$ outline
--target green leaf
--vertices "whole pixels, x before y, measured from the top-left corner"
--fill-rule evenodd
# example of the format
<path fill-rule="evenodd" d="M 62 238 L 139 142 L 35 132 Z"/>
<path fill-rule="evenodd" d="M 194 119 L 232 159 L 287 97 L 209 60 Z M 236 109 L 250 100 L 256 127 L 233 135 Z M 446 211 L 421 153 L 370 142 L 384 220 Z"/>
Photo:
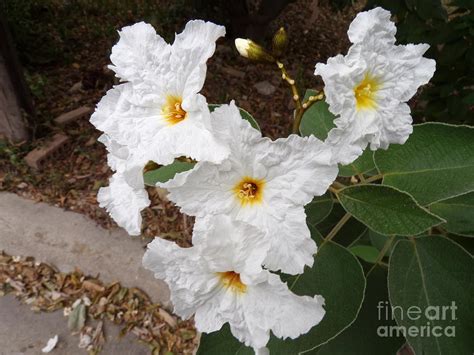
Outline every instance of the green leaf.
<path fill-rule="evenodd" d="M 315 228 L 310 227 L 313 236 L 319 247 L 313 267 L 297 277 L 291 287 L 292 291 L 300 295 L 310 295 L 321 294 L 325 299 L 325 306 L 326 314 L 320 324 L 314 327 L 307 333 L 294 340 L 289 339 L 283 340 L 272 337 L 268 345 L 271 354 L 280 354 L 284 355 L 297 354 L 302 351 L 315 348 L 333 338 L 350 325 L 356 318 L 362 304 L 365 287 L 365 279 L 361 266 L 356 257 L 346 249 L 334 242 L 325 242 Z"/>
<path fill-rule="evenodd" d="M 151 186 L 156 186 L 156 183 L 159 182 L 163 183 L 171 179 L 178 173 L 186 171 L 192 169 L 196 163 L 183 162 L 176 160 L 171 164 L 166 166 L 163 166 L 157 169 L 149 171 L 144 174 L 144 181 L 146 185 Z"/>
<path fill-rule="evenodd" d="M 323 196 L 316 196 L 310 203 L 305 206 L 305 210 L 307 217 L 307 223 L 313 226 L 325 219 L 330 213 L 333 207 L 333 200 L 330 192 L 326 192 Z"/>
<path fill-rule="evenodd" d="M 306 136 L 313 135 L 322 140 L 325 140 L 329 131 L 335 126 L 333 122 L 335 117 L 328 109 L 329 105 L 324 101 L 318 101 L 311 105 L 309 109 L 307 109 L 302 118 L 300 126 L 300 131 L 302 136 Z M 307 100 L 308 97 L 317 94 L 317 92 L 313 90 L 307 90 L 305 94 L 304 100 Z"/>
<path fill-rule="evenodd" d="M 445 227 L 449 232 L 460 235 L 474 237 L 474 192 L 466 194 L 449 199 L 434 203 L 435 204 L 430 205 L 430 210 L 437 215 L 443 218 L 447 221 Z"/>
<path fill-rule="evenodd" d="M 430 228 L 443 222 L 444 221 L 418 205 L 416 201 L 409 195 L 403 192 L 387 186 L 375 185 L 359 185 L 343 188 L 337 195 L 342 206 L 357 219 L 376 232 L 387 235 L 415 235 L 423 232 Z"/>
<path fill-rule="evenodd" d="M 348 328 L 334 339 L 318 348 L 316 354 L 321 355 L 349 354 L 354 355 L 365 355 L 369 354 L 386 355 L 394 355 L 406 340 L 402 337 L 380 337 L 378 332 L 382 332 L 387 328 L 396 324 L 391 317 L 391 311 L 388 302 L 387 275 L 387 271 L 377 266 L 367 277 L 367 287 L 362 308 L 355 322 Z"/>
<path fill-rule="evenodd" d="M 348 177 L 359 174 L 365 174 L 363 175 L 371 174 L 376 172 L 375 164 L 374 163 L 373 156 L 374 152 L 368 148 L 367 148 L 360 157 L 350 164 L 345 166 L 339 165 L 339 176 Z"/>
<path fill-rule="evenodd" d="M 268 347 L 272 355 L 292 355 L 318 346 L 335 337 L 352 323 L 357 316 L 361 306 L 365 289 L 365 279 L 362 268 L 356 257 L 346 249 L 331 241 L 324 243 L 322 238 L 315 228 L 310 227 L 312 235 L 319 247 L 313 267 L 306 270 L 304 274 L 291 277 L 288 283 L 294 293 L 301 295 L 310 295 L 321 294 L 325 299 L 325 306 L 326 314 L 320 324 L 315 326 L 307 333 L 294 340 L 289 339 L 283 340 L 275 338 L 272 334 Z M 202 334 L 198 355 L 243 354 L 254 354 L 251 350 L 238 342 L 231 334 L 227 326 L 218 333 Z"/>
<path fill-rule="evenodd" d="M 242 118 L 243 119 L 249 121 L 252 127 L 260 131 L 262 131 L 261 130 L 258 123 L 257 122 L 249 112 L 241 108 L 239 108 L 240 114 Z M 208 104 L 209 110 L 212 112 L 222 104 Z"/>
<path fill-rule="evenodd" d="M 395 187 L 411 194 L 420 204 L 425 205 L 469 192 L 474 190 L 474 129 L 467 126 L 456 126 L 438 123 L 428 123 L 414 126 L 414 132 L 404 145 L 391 145 L 387 151 L 379 150 L 374 154 L 375 163 L 379 171 L 384 175 L 383 184 Z"/>
<path fill-rule="evenodd" d="M 365 261 L 371 263 L 375 263 L 377 260 L 379 254 L 379 250 L 376 248 L 372 246 L 364 245 L 356 245 L 349 248 L 349 250 L 355 255 Z"/>
<path fill-rule="evenodd" d="M 394 315 L 399 326 L 405 327 L 407 331 L 407 340 L 413 348 L 416 354 L 471 354 L 474 348 L 474 314 L 472 306 L 472 296 L 474 292 L 473 276 L 474 272 L 474 262 L 472 256 L 457 244 L 442 236 L 426 236 L 397 242 L 390 259 L 388 282 L 390 299 L 394 310 Z M 427 326 L 436 333 L 427 336 Z M 420 334 L 424 326 L 425 336 Z"/>

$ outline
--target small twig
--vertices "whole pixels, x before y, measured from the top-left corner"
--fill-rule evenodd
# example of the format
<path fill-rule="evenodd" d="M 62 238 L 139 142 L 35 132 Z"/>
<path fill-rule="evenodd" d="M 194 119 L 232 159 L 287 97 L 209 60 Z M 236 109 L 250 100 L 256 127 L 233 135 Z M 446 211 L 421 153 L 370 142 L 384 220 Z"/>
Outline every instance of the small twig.
<path fill-rule="evenodd" d="M 329 186 L 328 190 L 329 188 L 329 192 L 330 191 L 336 195 L 338 194 L 340 190 L 337 189 L 332 186 Z"/>
<path fill-rule="evenodd" d="M 373 176 L 372 176 L 366 179 L 365 180 L 364 182 L 366 183 L 370 183 L 384 178 L 383 174 L 378 174 Z"/>
<path fill-rule="evenodd" d="M 341 219 L 333 228 L 328 234 L 324 240 L 324 244 L 325 243 L 331 240 L 339 231 L 344 225 L 351 217 L 351 215 L 350 213 L 346 213 Z"/>
<path fill-rule="evenodd" d="M 312 96 L 308 96 L 310 97 L 302 104 L 303 113 L 304 112 L 310 108 L 314 103 L 323 99 L 324 98 L 324 94 L 325 93 L 321 92 L 316 95 Z"/>
<path fill-rule="evenodd" d="M 393 235 L 388 238 L 378 256 L 374 264 L 369 270 L 366 275 L 366 277 L 374 270 L 377 265 L 387 264 L 381 262 L 386 253 L 389 249 L 392 244 L 395 237 L 394 235 Z"/>
<path fill-rule="evenodd" d="M 286 81 L 290 86 L 293 95 L 293 99 L 295 102 L 297 110 L 301 110 L 302 108 L 302 104 L 301 102 L 299 93 L 294 79 L 292 79 L 286 70 L 283 63 L 276 61 L 278 68 L 281 70 L 282 74 L 282 79 Z"/>

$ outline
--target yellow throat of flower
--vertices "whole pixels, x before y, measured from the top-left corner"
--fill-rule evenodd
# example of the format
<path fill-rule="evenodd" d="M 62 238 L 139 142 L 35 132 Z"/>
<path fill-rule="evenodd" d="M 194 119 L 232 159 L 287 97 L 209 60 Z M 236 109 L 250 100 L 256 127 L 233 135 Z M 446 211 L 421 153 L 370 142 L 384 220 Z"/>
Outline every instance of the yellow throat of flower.
<path fill-rule="evenodd" d="M 219 277 L 220 281 L 224 288 L 228 289 L 233 292 L 236 293 L 245 293 L 247 288 L 247 286 L 241 282 L 240 275 L 239 273 L 236 273 L 232 271 L 228 271 L 226 272 L 219 272 L 217 273 Z"/>
<path fill-rule="evenodd" d="M 182 98 L 177 96 L 172 95 L 168 95 L 166 98 L 165 103 L 162 108 L 162 113 L 167 124 L 170 126 L 174 125 L 182 121 L 186 118 L 187 112 L 183 110 L 182 105 L 181 107 L 182 102 Z"/>
<path fill-rule="evenodd" d="M 265 181 L 261 179 L 257 179 L 246 176 L 240 182 L 236 184 L 233 190 L 236 197 L 239 201 L 242 206 L 257 204 L 260 204 L 263 200 L 263 190 L 265 185 Z"/>
<path fill-rule="evenodd" d="M 354 93 L 356 101 L 356 109 L 359 110 L 371 109 L 375 109 L 377 105 L 376 100 L 376 95 L 380 85 L 378 80 L 374 77 L 368 73 L 366 73 L 363 79 L 359 84 L 354 87 Z"/>

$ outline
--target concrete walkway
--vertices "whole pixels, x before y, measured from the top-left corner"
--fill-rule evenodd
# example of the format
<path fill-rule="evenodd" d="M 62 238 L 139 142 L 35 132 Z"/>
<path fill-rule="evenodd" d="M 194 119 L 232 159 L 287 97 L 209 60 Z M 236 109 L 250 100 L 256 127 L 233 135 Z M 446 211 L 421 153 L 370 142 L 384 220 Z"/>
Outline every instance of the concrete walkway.
<path fill-rule="evenodd" d="M 57 335 L 59 339 L 56 347 L 49 353 L 52 355 L 83 355 L 88 353 L 85 350 L 78 347 L 79 341 L 79 335 L 72 335 L 67 327 L 67 318 L 59 311 L 52 313 L 36 313 L 30 310 L 28 306 L 22 304 L 11 295 L 0 297 L 0 355 L 35 355 L 42 354 L 41 350 L 46 344 L 49 339 Z M 101 354 L 106 355 L 144 355 L 149 354 L 149 350 L 147 346 L 138 342 L 133 334 L 127 334 L 122 338 L 118 338 L 120 327 L 106 321 L 105 328 L 106 341 Z"/>
<path fill-rule="evenodd" d="M 63 210 L 59 208 L 43 203 L 36 203 L 30 200 L 23 199 L 15 194 L 2 192 L 0 196 L 0 249 L 11 255 L 28 256 L 34 256 L 36 260 L 53 264 L 60 270 L 66 272 L 72 271 L 76 266 L 86 274 L 95 275 L 100 274 L 100 279 L 105 282 L 119 281 L 126 287 L 138 287 L 145 291 L 154 301 L 161 304 L 165 307 L 169 307 L 169 291 L 165 283 L 154 279 L 153 274 L 141 266 L 141 262 L 145 249 L 145 245 L 139 237 L 130 237 L 122 228 L 109 231 L 97 226 L 95 222 L 80 214 Z"/>
<path fill-rule="evenodd" d="M 125 287 L 139 287 L 147 293 L 153 301 L 159 303 L 166 308 L 170 308 L 169 291 L 165 283 L 154 279 L 152 273 L 142 268 L 141 263 L 145 245 L 139 237 L 129 237 L 125 231 L 118 229 L 109 231 L 97 226 L 95 222 L 80 214 L 66 211 L 43 203 L 36 203 L 11 193 L 0 192 L 0 249 L 11 255 L 32 256 L 37 260 L 55 265 L 61 271 L 68 272 L 77 267 L 86 274 L 95 275 L 100 274 L 100 279 L 105 282 L 119 281 Z M 0 298 L 0 355 L 25 354 L 40 354 L 48 339 L 58 334 L 60 339 L 58 346 L 51 354 L 86 354 L 85 349 L 78 349 L 79 337 L 71 335 L 67 327 L 67 320 L 61 312 L 49 313 L 35 313 L 10 295 Z M 146 354 L 150 350 L 137 342 L 132 334 L 120 341 L 116 340 L 119 328 L 106 322 L 107 343 L 102 354 Z"/>

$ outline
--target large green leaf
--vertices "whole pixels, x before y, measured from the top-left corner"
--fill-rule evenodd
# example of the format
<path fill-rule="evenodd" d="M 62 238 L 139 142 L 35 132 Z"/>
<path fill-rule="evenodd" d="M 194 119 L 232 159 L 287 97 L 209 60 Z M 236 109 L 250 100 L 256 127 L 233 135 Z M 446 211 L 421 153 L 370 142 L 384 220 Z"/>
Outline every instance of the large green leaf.
<path fill-rule="evenodd" d="M 466 236 L 474 236 L 474 192 L 466 194 L 449 199 L 434 203 L 435 204 L 430 205 L 430 210 L 434 213 L 445 219 L 447 222 L 444 227 L 450 232 L 456 234 Z"/>
<path fill-rule="evenodd" d="M 474 128 L 466 126 L 456 126 L 438 123 L 428 123 L 415 125 L 413 133 L 404 145 L 391 145 L 389 149 L 376 151 L 374 158 L 379 171 L 384 175 L 383 184 L 392 186 L 409 193 L 421 204 L 425 205 L 469 192 L 474 190 Z"/>
<path fill-rule="evenodd" d="M 149 171 L 144 174 L 144 181 L 146 185 L 152 186 L 156 186 L 156 183 L 159 182 L 163 183 L 171 179 L 178 173 L 186 171 L 192 169 L 196 163 L 177 161 L 179 160 L 175 160 L 171 165 L 163 166 L 157 169 Z"/>
<path fill-rule="evenodd" d="M 379 233 L 387 235 L 416 235 L 444 221 L 417 204 L 415 200 L 409 195 L 403 192 L 387 186 L 375 185 L 357 185 L 344 188 L 337 195 L 340 202 L 343 207 L 356 218 L 370 228 Z"/>
<path fill-rule="evenodd" d="M 367 287 L 362 308 L 356 320 L 353 324 L 334 339 L 317 349 L 316 353 L 319 355 L 338 355 L 342 354 L 361 355 L 375 354 L 380 355 L 394 355 L 405 341 L 403 337 L 384 337 L 379 335 L 387 328 L 397 324 L 392 320 L 390 307 L 388 303 L 387 278 L 387 270 L 377 267 L 367 276 Z"/>
<path fill-rule="evenodd" d="M 365 287 L 365 278 L 361 266 L 356 257 L 344 248 L 331 241 L 324 243 L 322 237 L 314 228 L 310 227 L 313 236 L 319 247 L 313 267 L 305 270 L 305 273 L 291 278 L 288 284 L 295 293 L 301 295 L 310 295 L 321 294 L 325 299 L 325 306 L 326 314 L 320 324 L 316 326 L 308 333 L 294 340 L 281 340 L 272 336 L 268 346 L 271 354 L 292 355 L 318 346 L 335 337 L 352 323 L 357 316 L 362 303 Z M 251 354 L 250 349 L 242 345 L 231 335 L 227 327 L 218 333 L 208 334 L 202 334 L 201 343 L 198 354 L 207 355 L 236 354 Z"/>
<path fill-rule="evenodd" d="M 307 217 L 307 223 L 313 226 L 325 219 L 330 213 L 333 207 L 333 199 L 329 191 L 322 196 L 318 196 L 313 199 L 310 203 L 305 206 L 305 210 Z"/>
<path fill-rule="evenodd" d="M 303 115 L 302 120 L 300 126 L 300 132 L 302 136 L 306 136 L 313 135 L 322 140 L 325 140 L 329 131 L 335 126 L 333 122 L 335 117 L 328 109 L 329 105 L 324 101 L 318 101 L 310 106 Z M 304 100 L 307 100 L 309 96 L 316 95 L 316 91 L 312 90 L 307 90 L 305 94 Z"/>
<path fill-rule="evenodd" d="M 249 121 L 252 127 L 260 131 L 262 131 L 261 130 L 258 123 L 249 112 L 241 108 L 239 108 L 240 114 L 242 118 L 243 119 Z M 220 104 L 208 104 L 209 109 L 211 112 L 213 111 L 220 106 L 222 105 Z"/>
<path fill-rule="evenodd" d="M 356 159 L 353 163 L 343 166 L 339 166 L 339 176 L 349 177 L 353 175 L 361 174 L 365 175 L 366 174 L 371 174 L 376 172 L 376 170 L 373 158 L 374 152 L 368 148 L 367 148 L 360 157 Z"/>
<path fill-rule="evenodd" d="M 438 236 L 427 236 L 398 241 L 391 255 L 388 281 L 391 304 L 395 307 L 394 315 L 398 325 L 404 327 L 407 331 L 407 338 L 416 354 L 472 354 L 474 347 L 474 310 L 472 306 L 472 297 L 474 293 L 474 262 L 472 256 L 459 245 L 444 237 Z M 432 335 L 427 335 L 429 325 Z M 424 336 L 419 332 L 425 331 Z"/>

